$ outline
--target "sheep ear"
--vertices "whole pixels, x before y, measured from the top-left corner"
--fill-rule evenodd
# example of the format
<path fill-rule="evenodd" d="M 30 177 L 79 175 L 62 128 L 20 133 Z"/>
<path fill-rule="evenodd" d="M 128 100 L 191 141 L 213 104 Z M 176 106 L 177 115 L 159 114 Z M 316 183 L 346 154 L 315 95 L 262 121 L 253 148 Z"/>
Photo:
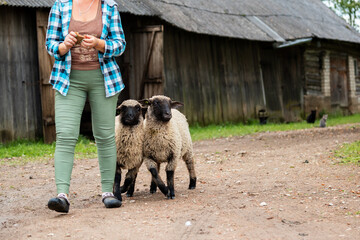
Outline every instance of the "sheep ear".
<path fill-rule="evenodd" d="M 116 109 L 116 116 L 121 114 L 121 113 L 123 110 L 121 105 L 119 105 Z"/>
<path fill-rule="evenodd" d="M 145 118 L 146 112 L 147 114 L 147 109 L 149 108 L 146 107 L 142 107 L 141 110 L 143 118 Z"/>
<path fill-rule="evenodd" d="M 151 101 L 147 99 L 145 99 L 137 101 L 143 106 L 147 107 L 147 106 L 151 105 Z"/>
<path fill-rule="evenodd" d="M 171 108 L 175 108 L 176 109 L 180 107 L 184 106 L 184 104 L 180 102 L 176 101 L 171 101 Z"/>
<path fill-rule="evenodd" d="M 127 106 L 123 106 L 122 105 L 118 106 L 116 110 L 120 113 L 123 112 L 126 107 Z"/>

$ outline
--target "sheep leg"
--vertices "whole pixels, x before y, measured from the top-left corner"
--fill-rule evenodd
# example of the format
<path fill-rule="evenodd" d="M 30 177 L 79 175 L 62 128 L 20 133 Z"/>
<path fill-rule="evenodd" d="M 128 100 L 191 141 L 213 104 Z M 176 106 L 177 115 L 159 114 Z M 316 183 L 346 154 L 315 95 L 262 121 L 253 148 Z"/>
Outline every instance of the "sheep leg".
<path fill-rule="evenodd" d="M 163 193 L 166 197 L 168 193 L 168 189 L 167 187 L 162 180 L 159 174 L 158 173 L 156 168 L 151 168 L 149 169 L 148 169 L 154 178 L 155 183 L 159 188 L 162 193 Z"/>
<path fill-rule="evenodd" d="M 137 172 L 134 177 L 133 181 L 130 185 L 126 195 L 129 197 L 132 197 L 134 192 L 136 179 L 137 177 Z"/>
<path fill-rule="evenodd" d="M 122 201 L 121 192 L 120 181 L 121 183 L 121 169 L 119 165 L 117 163 L 116 168 L 116 170 L 114 184 L 113 191 L 114 195 L 118 200 Z"/>
<path fill-rule="evenodd" d="M 170 152 L 170 153 L 167 159 L 168 161 L 168 163 L 166 167 L 167 182 L 168 190 L 169 190 L 168 195 L 167 194 L 168 199 L 173 199 L 175 198 L 174 187 L 174 172 L 176 168 L 176 163 L 173 152 Z"/>
<path fill-rule="evenodd" d="M 166 171 L 167 179 L 168 191 L 169 189 L 168 196 L 167 194 L 168 199 L 173 199 L 175 198 L 174 187 L 174 171 Z"/>
<path fill-rule="evenodd" d="M 125 178 L 124 184 L 125 185 L 121 186 L 121 191 L 122 193 L 127 192 L 127 196 L 130 197 L 134 196 L 133 195 L 135 184 L 136 179 L 139 168 L 135 168 L 129 170 L 128 171 Z"/>
<path fill-rule="evenodd" d="M 151 173 L 155 183 L 159 188 L 162 193 L 163 193 L 166 197 L 168 193 L 168 189 L 167 187 L 162 180 L 157 170 L 157 164 L 154 160 L 149 158 L 145 158 L 145 163 L 147 167 L 147 168 L 150 172 Z"/>
<path fill-rule="evenodd" d="M 188 153 L 184 155 L 183 159 L 185 162 L 189 173 L 190 181 L 189 185 L 189 189 L 195 189 L 196 187 L 196 180 L 197 180 L 195 172 L 194 163 L 193 157 L 192 154 Z"/>
<path fill-rule="evenodd" d="M 131 185 L 134 180 L 135 176 L 137 173 L 137 168 L 132 168 L 134 169 L 129 169 L 127 173 L 125 178 L 124 183 L 121 187 L 121 193 L 124 193 L 128 191 L 129 190 L 129 186 Z"/>
<path fill-rule="evenodd" d="M 152 177 L 152 179 L 150 187 L 150 193 L 152 194 L 156 192 L 157 190 L 157 186 L 155 182 L 154 177 Z M 160 171 L 160 165 L 158 162 L 157 167 L 158 174 Z"/>

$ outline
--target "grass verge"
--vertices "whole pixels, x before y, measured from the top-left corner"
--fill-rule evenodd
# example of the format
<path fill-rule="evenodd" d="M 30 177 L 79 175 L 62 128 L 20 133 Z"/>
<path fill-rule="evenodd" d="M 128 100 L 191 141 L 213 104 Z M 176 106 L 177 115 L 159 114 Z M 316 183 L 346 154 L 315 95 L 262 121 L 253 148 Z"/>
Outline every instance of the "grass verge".
<path fill-rule="evenodd" d="M 51 144 L 45 144 L 41 141 L 18 140 L 7 144 L 0 144 L 0 165 L 3 164 L 13 165 L 24 164 L 30 162 L 46 162 L 53 158 L 55 150 L 55 143 Z M 75 159 L 88 159 L 97 157 L 97 149 L 95 143 L 84 137 L 80 136 L 75 149 Z"/>
<path fill-rule="evenodd" d="M 339 149 L 335 150 L 334 154 L 334 158 L 341 161 L 338 162 L 341 163 L 345 163 L 343 164 L 351 163 L 360 166 L 360 141 L 357 141 L 353 143 L 348 143 L 341 145 Z"/>
<path fill-rule="evenodd" d="M 294 123 L 283 124 L 271 123 L 264 125 L 259 125 L 256 121 L 249 124 L 232 124 L 214 125 L 210 125 L 205 127 L 197 126 L 191 126 L 190 129 L 193 141 L 203 140 L 208 139 L 213 139 L 223 137 L 241 136 L 255 133 L 259 132 L 276 131 L 283 131 L 303 129 L 312 128 L 319 126 L 319 120 L 312 124 L 305 123 L 306 121 Z M 327 122 L 327 126 L 332 126 L 344 124 L 356 123 L 360 123 L 360 114 L 355 114 L 355 115 L 340 117 L 329 117 Z"/>

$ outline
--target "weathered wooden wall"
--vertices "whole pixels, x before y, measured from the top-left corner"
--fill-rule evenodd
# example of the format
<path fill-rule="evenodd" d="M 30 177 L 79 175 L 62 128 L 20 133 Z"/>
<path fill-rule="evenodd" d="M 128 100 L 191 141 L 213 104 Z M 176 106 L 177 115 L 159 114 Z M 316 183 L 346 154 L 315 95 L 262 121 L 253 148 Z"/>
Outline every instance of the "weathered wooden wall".
<path fill-rule="evenodd" d="M 324 52 L 318 49 L 307 49 L 304 54 L 305 79 L 305 83 L 306 93 L 310 95 L 321 95 L 322 93 L 321 82 L 321 73 L 322 69 L 323 59 Z"/>
<path fill-rule="evenodd" d="M 354 67 L 355 77 L 356 91 L 356 95 L 360 96 L 360 57 L 356 58 L 354 58 Z"/>
<path fill-rule="evenodd" d="M 166 25 L 164 36 L 164 58 L 165 86 L 164 93 L 174 99 L 184 102 L 184 107 L 183 111 L 191 123 L 197 123 L 204 124 L 228 122 L 236 122 L 243 121 L 251 117 L 255 117 L 255 110 L 257 105 L 264 105 L 264 100 L 260 69 L 259 64 L 259 47 L 257 43 L 253 42 L 188 33 Z"/>
<path fill-rule="evenodd" d="M 288 122 L 300 120 L 300 116 L 302 112 L 303 100 L 303 90 L 304 86 L 303 71 L 303 62 L 302 58 L 303 54 L 303 49 L 296 47 L 289 47 L 283 49 L 263 48 L 261 51 L 261 65 L 265 91 L 266 101 L 266 105 L 271 117 L 283 119 L 284 121 Z"/>
<path fill-rule="evenodd" d="M 0 142 L 5 142 L 20 138 L 33 139 L 41 135 L 41 108 L 39 88 L 36 28 L 36 22 L 35 9 L 23 8 L 0 7 L 0 103 Z"/>
<path fill-rule="evenodd" d="M 305 49 L 304 56 L 305 86 L 304 90 L 305 94 L 304 99 L 304 110 L 305 114 L 309 114 L 311 110 L 317 108 L 319 113 L 345 114 L 356 113 L 360 111 L 359 105 L 360 87 L 358 64 L 358 60 L 360 53 L 359 46 L 354 44 L 340 43 L 335 41 L 315 40 Z"/>
<path fill-rule="evenodd" d="M 126 42 L 126 49 L 123 55 L 117 59 L 119 65 L 121 70 L 123 80 L 126 87 L 119 97 L 119 103 L 128 98 L 137 99 L 150 97 L 155 94 L 163 94 L 163 66 L 163 29 L 162 22 L 157 19 L 153 18 L 136 16 L 123 13 L 121 16 Z"/>

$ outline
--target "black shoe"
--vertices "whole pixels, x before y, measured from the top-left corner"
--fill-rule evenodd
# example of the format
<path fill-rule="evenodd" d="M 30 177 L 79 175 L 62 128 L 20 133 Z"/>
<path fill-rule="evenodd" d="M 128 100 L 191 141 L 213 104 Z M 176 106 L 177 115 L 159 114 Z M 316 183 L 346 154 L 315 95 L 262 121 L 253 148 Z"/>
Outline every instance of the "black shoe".
<path fill-rule="evenodd" d="M 118 200 L 112 193 L 105 193 L 107 194 L 103 194 L 103 198 L 102 201 L 104 204 L 106 208 L 118 208 L 122 205 L 122 201 Z"/>
<path fill-rule="evenodd" d="M 68 213 L 69 211 L 69 207 L 70 203 L 68 201 L 65 197 L 62 197 L 58 196 L 58 197 L 50 199 L 48 202 L 48 208 L 57 212 Z"/>

